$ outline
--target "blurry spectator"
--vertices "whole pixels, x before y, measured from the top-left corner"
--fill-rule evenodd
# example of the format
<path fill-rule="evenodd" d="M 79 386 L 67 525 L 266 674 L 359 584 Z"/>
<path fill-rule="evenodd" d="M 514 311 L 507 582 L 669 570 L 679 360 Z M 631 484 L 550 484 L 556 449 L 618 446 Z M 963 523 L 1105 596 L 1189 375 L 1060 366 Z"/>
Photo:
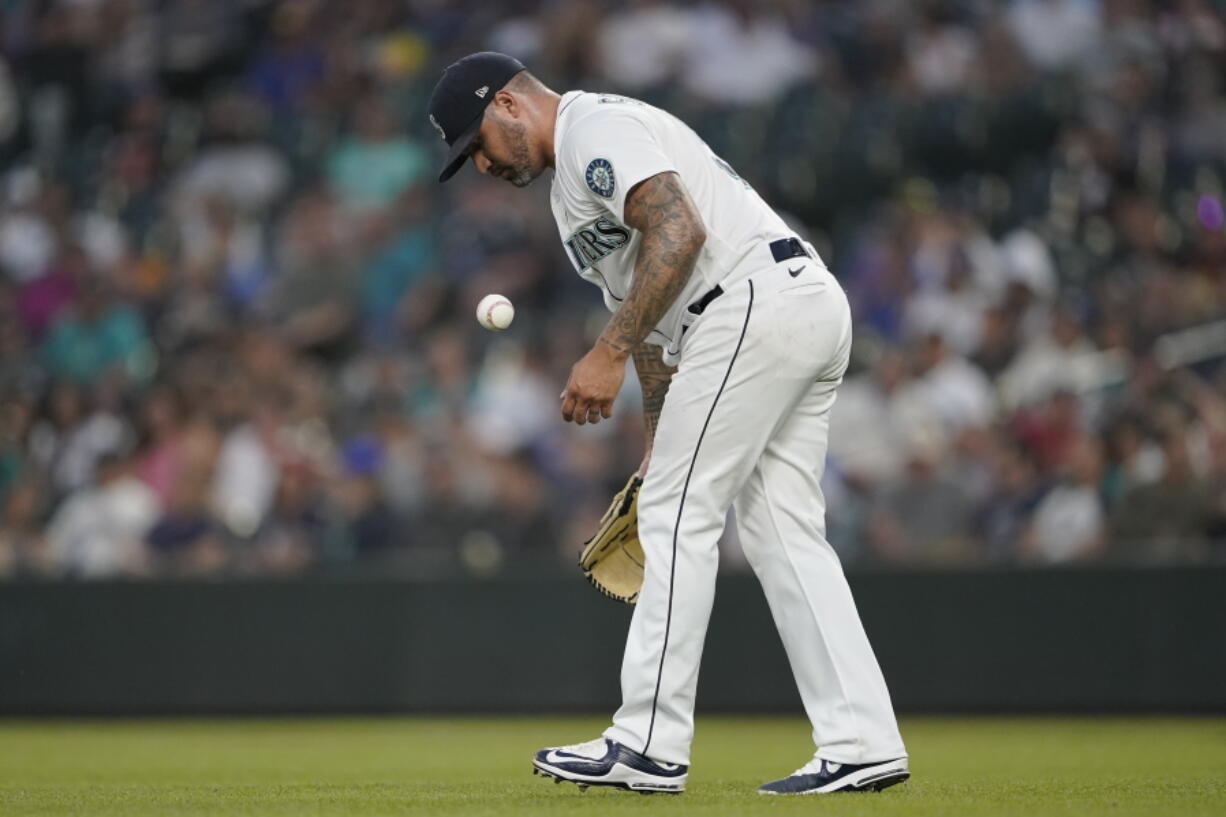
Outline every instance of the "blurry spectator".
<path fill-rule="evenodd" d="M 186 350 L 200 344 L 223 341 L 232 326 L 231 312 L 219 281 L 214 278 L 215 269 L 207 266 L 184 266 L 162 305 L 157 331 L 158 341 L 163 348 L 172 351 Z"/>
<path fill-rule="evenodd" d="M 926 94 L 940 94 L 962 90 L 970 78 L 978 50 L 977 39 L 971 31 L 956 23 L 940 4 L 933 3 L 919 13 L 920 21 L 908 38 L 907 53 L 911 75 L 919 89 Z"/>
<path fill-rule="evenodd" d="M 899 340 L 902 318 L 915 284 L 907 266 L 907 252 L 899 237 L 883 234 L 884 230 L 892 224 L 885 224 L 867 228 L 863 235 L 856 235 L 845 274 L 849 279 L 847 287 L 855 321 L 862 335 L 865 331 L 872 332 L 891 342 Z"/>
<path fill-rule="evenodd" d="M 414 182 L 425 174 L 427 163 L 425 151 L 393 124 L 391 113 L 383 101 L 370 95 L 358 105 L 352 135 L 338 145 L 328 162 L 329 177 L 344 206 L 357 210 L 366 210 L 388 206 Z"/>
<path fill-rule="evenodd" d="M 419 514 L 427 498 L 424 472 L 425 444 L 419 431 L 401 411 L 398 400 L 389 404 L 385 398 L 375 409 L 374 429 L 383 453 L 379 475 L 382 491 L 394 513 L 403 519 Z"/>
<path fill-rule="evenodd" d="M 1095 54 L 1101 35 L 1100 7 L 1097 0 L 1012 0 L 1006 18 L 1008 26 L 1029 59 L 1040 67 L 1047 69 L 1066 68 Z"/>
<path fill-rule="evenodd" d="M 0 58 L 0 151 L 14 135 L 20 122 L 20 107 L 7 60 Z"/>
<path fill-rule="evenodd" d="M 172 118 L 168 116 L 166 100 L 148 89 L 131 100 L 121 115 L 120 129 L 101 161 L 99 186 L 113 199 L 114 214 L 121 219 L 124 227 L 134 236 L 143 236 L 163 215 L 164 202 L 160 197 L 163 191 L 162 162 L 170 133 L 166 130 Z M 144 282 L 148 289 L 159 281 Z"/>
<path fill-rule="evenodd" d="M 207 89 L 216 76 L 231 73 L 236 66 L 244 40 L 241 16 L 244 7 L 239 4 L 215 3 L 210 0 L 168 0 L 160 15 L 159 36 L 163 79 L 174 95 L 188 98 L 197 97 Z"/>
<path fill-rule="evenodd" d="M 146 537 L 152 565 L 158 574 L 176 576 L 205 576 L 220 573 L 228 567 L 230 560 L 228 541 L 224 528 L 214 517 L 209 508 L 209 474 L 205 471 L 193 469 L 184 473 L 176 483 L 169 505 L 149 530 Z"/>
<path fill-rule="evenodd" d="M 0 395 L 22 395 L 28 398 L 38 394 L 45 382 L 45 373 L 38 364 L 37 356 L 30 351 L 31 339 L 18 318 L 17 295 L 12 285 L 0 280 Z"/>
<path fill-rule="evenodd" d="M 1099 557 L 1105 548 L 1107 528 L 1105 511 L 1099 490 L 1102 467 L 1100 446 L 1092 437 L 1081 437 L 1072 445 L 1067 464 L 1059 481 L 1043 497 L 1036 508 L 1033 520 L 1022 541 L 1022 557 L 1027 561 L 1049 564 L 1057 564 L 1087 561 Z"/>
<path fill-rule="evenodd" d="M 430 452 L 425 465 L 425 502 L 420 515 L 413 526 L 414 538 L 414 558 L 418 564 L 430 569 L 458 565 L 458 555 L 455 551 L 455 546 L 465 534 L 484 526 L 482 515 L 489 504 L 493 489 L 488 471 L 475 474 L 467 468 L 468 463 L 445 456 L 444 452 L 436 450 Z"/>
<path fill-rule="evenodd" d="M 267 212 L 289 183 L 289 167 L 285 158 L 261 139 L 268 126 L 268 113 L 252 98 L 234 93 L 212 99 L 205 113 L 209 140 L 175 181 L 173 186 L 176 206 L 183 217 L 197 217 L 207 202 L 220 199 L 244 214 L 262 214 Z"/>
<path fill-rule="evenodd" d="M 152 491 L 133 475 L 131 458 L 128 454 L 110 453 L 100 458 L 96 485 L 84 488 L 68 498 L 52 518 L 47 529 L 47 560 L 52 570 L 60 575 L 77 578 L 98 578 L 107 576 L 143 573 L 148 569 L 144 538 L 158 517 L 158 501 Z"/>
<path fill-rule="evenodd" d="M 380 492 L 377 475 L 382 462 L 383 453 L 377 440 L 369 438 L 357 438 L 346 443 L 341 452 L 342 471 L 331 490 L 333 505 L 328 536 L 328 550 L 331 558 L 343 560 L 359 560 L 386 559 L 397 549 L 407 548 L 411 543 L 409 531 L 398 523 Z"/>
<path fill-rule="evenodd" d="M 492 526 L 501 545 L 522 555 L 552 558 L 559 548 L 559 533 L 552 516 L 554 509 L 548 489 L 530 458 L 521 453 L 496 463 L 496 495 L 492 511 L 498 521 Z"/>
<path fill-rule="evenodd" d="M 350 223 L 342 215 L 333 195 L 320 186 L 304 191 L 291 206 L 281 225 L 277 242 L 278 270 L 260 305 L 260 313 L 274 323 L 280 336 L 294 348 L 333 355 L 350 351 L 359 287 L 359 259 L 356 252 L 356 237 Z"/>
<path fill-rule="evenodd" d="M 261 573 L 286 573 L 297 572 L 317 561 L 321 545 L 325 539 L 328 521 L 319 479 L 306 464 L 294 463 L 282 469 L 275 499 L 270 513 L 254 539 L 250 560 L 249 569 Z"/>
<path fill-rule="evenodd" d="M 145 0 L 113 0 L 100 4 L 101 26 L 108 34 L 100 39 L 98 64 L 99 78 L 113 92 L 119 94 L 137 93 L 149 85 L 157 71 L 160 52 L 158 40 L 158 19 L 147 7 Z"/>
<path fill-rule="evenodd" d="M 948 349 L 939 333 L 931 333 L 922 341 L 916 354 L 918 374 L 912 386 L 931 412 L 936 416 L 950 434 L 967 427 L 981 427 L 990 424 L 996 415 L 995 399 L 989 382 L 982 372 L 962 357 Z"/>
<path fill-rule="evenodd" d="M 92 277 L 82 283 L 76 303 L 64 311 L 41 344 L 40 355 L 50 376 L 69 380 L 85 385 L 93 383 L 109 372 L 137 383 L 150 376 L 153 363 L 152 350 L 143 318 L 137 311 L 118 300 L 110 283 Z"/>
<path fill-rule="evenodd" d="M 7 497 L 9 491 L 22 478 L 29 467 L 29 455 L 26 449 L 27 438 L 34 419 L 33 408 L 28 401 L 17 397 L 5 397 L 0 403 L 0 508 Z"/>
<path fill-rule="evenodd" d="M 1023 444 L 1040 469 L 1041 474 L 1046 477 L 1066 466 L 1073 451 L 1077 448 L 1085 433 L 1080 401 L 1074 394 L 1066 390 L 1059 390 L 1042 403 L 1013 415 L 1013 433 L 1017 440 Z"/>
<path fill-rule="evenodd" d="M 688 11 L 658 0 L 632 0 L 621 7 L 598 31 L 602 70 L 614 87 L 631 93 L 661 86 L 677 74 L 690 35 Z"/>
<path fill-rule="evenodd" d="M 911 338 L 921 338 L 930 333 L 940 334 L 945 345 L 959 355 L 970 355 L 978 347 L 989 299 L 975 285 L 970 266 L 970 260 L 961 246 L 955 245 L 950 249 L 940 274 L 943 279 L 916 293 L 907 304 L 903 319 L 906 332 Z"/>
<path fill-rule="evenodd" d="M 1049 332 L 1027 343 L 999 379 L 1002 402 L 1009 408 L 1032 405 L 1042 401 L 1058 390 L 1080 391 L 1097 383 L 1095 345 L 1083 334 L 1082 321 L 1069 307 L 1053 311 Z"/>
<path fill-rule="evenodd" d="M 535 18 L 539 21 L 540 47 L 533 63 L 547 80 L 557 76 L 584 78 L 594 73 L 597 62 L 597 49 L 593 48 L 594 33 L 607 21 L 608 7 L 598 0 L 568 0 L 565 14 L 541 13 L 545 7 L 539 6 L 533 9 Z"/>
<path fill-rule="evenodd" d="M 178 480 L 185 466 L 184 437 L 184 417 L 185 409 L 181 395 L 173 386 L 163 384 L 150 389 L 140 410 L 141 440 L 136 472 L 159 498 L 162 508 L 168 507 Z"/>
<path fill-rule="evenodd" d="M 941 471 L 940 451 L 931 439 L 919 437 L 910 441 L 905 475 L 886 483 L 875 498 L 868 527 L 873 559 L 881 563 L 900 565 L 946 564 L 969 561 L 971 551 L 972 505 L 961 487 Z"/>
<path fill-rule="evenodd" d="M 44 486 L 35 478 L 26 478 L 11 485 L 9 490 L 0 492 L 0 577 L 32 575 L 46 571 L 46 554 L 44 544 L 42 523 L 45 500 Z"/>
<path fill-rule="evenodd" d="M 130 429 L 119 413 L 121 407 L 112 403 L 115 396 L 112 387 L 102 385 L 95 394 L 103 398 L 93 407 L 89 406 L 86 391 L 69 381 L 63 381 L 54 385 L 49 394 L 43 419 L 37 422 L 30 431 L 29 448 L 32 462 L 41 472 L 49 476 L 53 502 L 68 493 L 87 487 L 94 479 L 96 464 L 104 454 L 127 447 L 130 443 Z"/>
<path fill-rule="evenodd" d="M 1105 439 L 1107 455 L 1107 466 L 1104 478 L 1104 491 L 1108 504 L 1113 507 L 1132 491 L 1141 486 L 1160 480 L 1164 467 L 1164 458 L 1160 447 L 1144 435 L 1140 423 L 1134 418 L 1122 417 L 1106 430 Z"/>
<path fill-rule="evenodd" d="M 260 296 L 270 274 L 263 230 L 258 220 L 243 216 L 225 197 L 213 196 L 203 200 L 198 208 L 190 209 L 181 221 L 182 260 L 185 267 L 184 274 L 187 278 L 200 282 L 210 289 L 224 293 L 229 301 L 245 308 Z"/>
<path fill-rule="evenodd" d="M 1226 129 L 1226 99 L 1223 94 L 1223 81 L 1220 71 L 1215 71 L 1208 60 L 1196 57 L 1189 66 L 1189 77 L 1181 90 L 1184 110 L 1174 123 L 1174 134 L 1178 151 L 1185 156 L 1200 156 L 1226 159 L 1226 146 L 1220 136 Z M 1221 37 L 1222 20 L 1206 21 L 1206 28 L 1216 24 Z"/>
<path fill-rule="evenodd" d="M 429 276 L 436 262 L 435 241 L 421 191 L 404 193 L 397 207 L 371 225 L 368 238 L 383 245 L 361 269 L 358 295 L 365 337 L 375 345 L 391 344 L 399 338 L 403 316 L 422 291 L 430 289 Z"/>
<path fill-rule="evenodd" d="M 290 114 L 303 110 L 312 100 L 312 93 L 324 77 L 325 56 L 319 42 L 310 36 L 316 10 L 316 3 L 292 0 L 278 3 L 272 15 L 269 41 L 255 57 L 249 70 L 247 79 L 250 89 L 278 115 Z"/>
<path fill-rule="evenodd" d="M 94 210 L 78 212 L 73 218 L 72 233 L 84 256 L 88 269 L 96 272 L 109 271 L 113 274 L 117 273 L 128 259 L 129 247 L 129 236 L 126 226 L 112 214 Z"/>
<path fill-rule="evenodd" d="M 451 421 L 464 417 L 469 400 L 477 384 L 469 360 L 470 350 L 466 339 L 461 333 L 448 329 L 437 331 L 426 340 L 423 352 L 425 369 L 411 386 L 408 394 L 409 408 L 421 421 L 433 423 L 436 428 L 443 428 Z"/>
<path fill-rule="evenodd" d="M 73 303 L 86 278 L 85 255 L 78 247 L 68 247 L 58 256 L 45 273 L 23 285 L 18 296 L 18 308 L 22 324 L 33 339 L 41 338 L 62 311 Z"/>
<path fill-rule="evenodd" d="M 244 538 L 254 535 L 266 518 L 275 497 L 280 476 L 280 464 L 289 458 L 283 433 L 285 417 L 285 395 L 274 387 L 264 386 L 252 398 L 250 420 L 235 427 L 226 435 L 220 449 L 213 479 L 212 502 L 222 523 L 232 536 Z"/>
<path fill-rule="evenodd" d="M 42 213 L 33 207 L 24 205 L 34 194 L 31 187 L 36 191 L 38 183 L 32 171 L 19 170 L 10 173 L 7 179 L 10 197 L 20 197 L 22 203 L 0 212 L 0 269 L 13 281 L 19 284 L 31 281 L 43 274 L 48 268 L 56 254 L 59 242 L 54 230 Z"/>
<path fill-rule="evenodd" d="M 984 311 L 976 348 L 970 360 L 990 378 L 995 379 L 1010 365 L 1018 351 L 1017 328 L 1016 317 L 1006 308 L 997 306 Z"/>
<path fill-rule="evenodd" d="M 911 440 L 921 437 L 941 441 L 943 432 L 939 418 L 917 391 L 906 386 L 909 382 L 904 357 L 893 351 L 887 351 L 874 363 L 870 372 L 848 378 L 840 388 L 832 413 L 829 440 L 829 457 L 834 466 L 850 480 L 874 484 L 900 476 L 907 460 L 907 446 Z"/>
<path fill-rule="evenodd" d="M 1030 230 L 1018 229 L 1006 236 L 1000 246 L 1000 265 L 981 268 L 981 284 L 990 295 L 995 294 L 998 303 L 1015 316 L 1021 342 L 1029 341 L 1045 331 L 1049 323 L 1049 303 L 1056 293 L 1059 281 L 1049 247 L 1042 239 Z"/>
<path fill-rule="evenodd" d="M 819 66 L 818 55 L 794 39 L 784 18 L 769 11 L 763 12 L 747 0 L 720 0 L 699 5 L 690 14 L 687 42 L 689 46 L 681 81 L 686 90 L 707 103 L 719 106 L 764 104 L 773 101 L 798 80 L 811 77 Z"/>
<path fill-rule="evenodd" d="M 1164 461 L 1162 475 L 1157 481 L 1140 484 L 1125 492 L 1111 517 L 1111 542 L 1109 552 L 1111 558 L 1132 563 L 1168 563 L 1203 559 L 1206 543 L 1206 533 L 1211 511 L 1211 500 L 1208 484 L 1193 472 L 1188 452 L 1187 440 L 1180 432 L 1166 434 L 1162 447 Z"/>
<path fill-rule="evenodd" d="M 984 559 L 991 564 L 1011 564 L 1019 558 L 1023 536 L 1035 508 L 1042 496 L 1042 489 L 1034 465 L 1024 452 L 1008 445 L 999 452 L 991 492 L 979 512 L 977 531 L 982 538 Z"/>
<path fill-rule="evenodd" d="M 552 415 L 556 410 L 556 389 L 544 370 L 545 362 L 538 351 L 526 350 L 504 342 L 491 350 L 486 359 L 486 367 L 479 373 L 478 386 L 472 398 L 468 422 L 473 438 L 487 451 L 501 456 L 532 447 L 555 428 Z"/>

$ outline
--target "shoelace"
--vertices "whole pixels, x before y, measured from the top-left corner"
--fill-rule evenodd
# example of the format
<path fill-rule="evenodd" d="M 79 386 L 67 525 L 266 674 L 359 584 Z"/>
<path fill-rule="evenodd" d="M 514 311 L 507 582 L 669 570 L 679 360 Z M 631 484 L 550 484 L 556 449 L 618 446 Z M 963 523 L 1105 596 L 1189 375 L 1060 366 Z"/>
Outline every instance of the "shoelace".
<path fill-rule="evenodd" d="M 606 745 L 605 738 L 601 737 L 583 743 L 559 747 L 557 750 L 595 759 L 599 759 L 604 757 L 606 753 Z"/>
<path fill-rule="evenodd" d="M 815 757 L 807 764 L 794 772 L 792 776 L 803 775 L 821 774 L 823 759 Z M 826 761 L 828 770 L 833 773 L 837 771 L 843 764 Z"/>

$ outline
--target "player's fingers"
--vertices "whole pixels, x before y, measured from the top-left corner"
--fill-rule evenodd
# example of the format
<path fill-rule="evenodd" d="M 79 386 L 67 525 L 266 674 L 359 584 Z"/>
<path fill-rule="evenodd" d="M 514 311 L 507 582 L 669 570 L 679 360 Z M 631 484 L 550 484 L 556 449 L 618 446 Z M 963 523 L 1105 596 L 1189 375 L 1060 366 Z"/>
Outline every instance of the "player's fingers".
<path fill-rule="evenodd" d="M 612 401 L 604 401 L 600 407 L 600 414 L 607 419 L 612 417 Z"/>
<path fill-rule="evenodd" d="M 576 401 L 573 413 L 573 422 L 579 425 L 583 425 L 587 422 L 589 414 L 589 405 L 585 398 L 579 398 Z"/>
<path fill-rule="evenodd" d="M 574 396 L 568 391 L 563 392 L 561 407 L 561 411 L 563 419 L 568 422 L 572 421 L 574 414 L 576 402 Z"/>

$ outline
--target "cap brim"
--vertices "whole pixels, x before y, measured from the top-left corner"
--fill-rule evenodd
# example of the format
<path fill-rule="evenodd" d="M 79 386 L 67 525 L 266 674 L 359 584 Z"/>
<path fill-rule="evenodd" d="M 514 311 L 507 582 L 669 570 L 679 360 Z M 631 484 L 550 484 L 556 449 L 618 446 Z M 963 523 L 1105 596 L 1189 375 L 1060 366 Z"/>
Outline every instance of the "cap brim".
<path fill-rule="evenodd" d="M 439 183 L 445 182 L 455 175 L 467 160 L 467 150 L 476 136 L 483 120 L 483 116 L 478 116 L 470 126 L 464 130 L 451 146 L 449 152 L 447 160 L 439 176 Z"/>

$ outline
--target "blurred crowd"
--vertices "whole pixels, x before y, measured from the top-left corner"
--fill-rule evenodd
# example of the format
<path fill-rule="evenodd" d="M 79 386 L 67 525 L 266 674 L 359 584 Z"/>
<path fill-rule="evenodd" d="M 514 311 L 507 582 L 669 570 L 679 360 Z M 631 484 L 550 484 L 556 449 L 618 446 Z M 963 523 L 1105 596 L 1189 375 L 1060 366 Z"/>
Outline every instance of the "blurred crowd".
<path fill-rule="evenodd" d="M 0 576 L 110 577 L 275 575 L 319 571 L 434 576 L 567 564 L 643 452 L 637 390 L 631 376 L 611 422 L 579 429 L 559 421 L 557 393 L 607 317 L 594 290 L 571 272 L 549 213 L 545 181 L 524 192 L 465 172 L 444 188 L 434 181 L 442 149 L 422 110 L 441 68 L 468 52 L 494 48 L 520 57 L 552 88 L 621 91 L 677 112 L 817 246 L 850 295 L 857 321 L 853 363 L 833 415 L 826 483 L 829 538 L 849 565 L 1173 564 L 1226 560 L 1226 23 L 1216 0 L 866 0 L 838 2 L 461 2 L 457 0 L 9 0 L 0 10 Z M 487 291 L 510 296 L 519 316 L 506 333 L 479 329 L 472 308 Z M 730 528 L 724 565 L 741 566 Z"/>

